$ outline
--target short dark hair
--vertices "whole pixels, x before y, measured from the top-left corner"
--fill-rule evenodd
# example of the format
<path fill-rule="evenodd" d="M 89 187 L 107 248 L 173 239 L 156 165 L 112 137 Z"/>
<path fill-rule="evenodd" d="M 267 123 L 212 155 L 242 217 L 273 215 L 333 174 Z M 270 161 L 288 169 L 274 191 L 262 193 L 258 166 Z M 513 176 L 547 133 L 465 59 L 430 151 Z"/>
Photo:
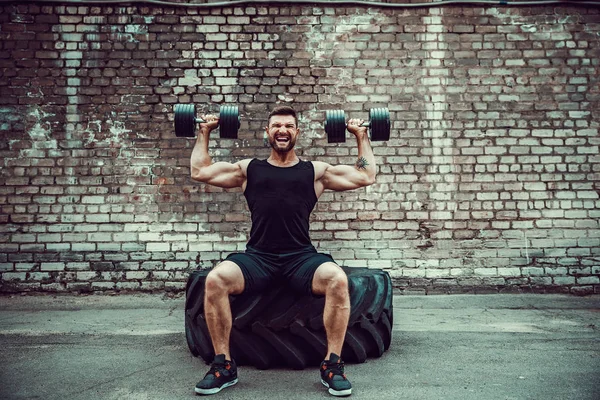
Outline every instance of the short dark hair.
<path fill-rule="evenodd" d="M 276 106 L 270 113 L 268 117 L 268 125 L 270 122 L 270 120 L 272 116 L 279 115 L 290 115 L 294 117 L 295 122 L 296 126 L 298 124 L 297 119 L 296 111 L 290 106 L 286 105 L 279 105 L 281 106 Z"/>

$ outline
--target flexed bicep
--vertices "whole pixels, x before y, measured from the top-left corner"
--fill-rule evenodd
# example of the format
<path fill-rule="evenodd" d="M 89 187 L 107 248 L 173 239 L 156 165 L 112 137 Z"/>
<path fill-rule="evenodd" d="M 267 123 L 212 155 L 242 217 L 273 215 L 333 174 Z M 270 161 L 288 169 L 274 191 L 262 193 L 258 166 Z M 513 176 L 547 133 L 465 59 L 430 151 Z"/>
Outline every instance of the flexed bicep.
<path fill-rule="evenodd" d="M 336 166 L 328 166 L 325 170 L 321 179 L 324 189 L 328 189 L 336 191 L 342 191 L 355 189 L 370 185 L 375 182 L 362 168 L 356 165 L 355 166 L 343 165 L 338 165 Z"/>
<path fill-rule="evenodd" d="M 249 160 L 243 160 L 235 163 L 221 162 L 217 162 L 207 166 L 197 167 L 192 166 L 192 172 L 191 176 L 194 180 L 223 188 L 228 188 L 243 187 L 246 180 L 246 171 Z"/>

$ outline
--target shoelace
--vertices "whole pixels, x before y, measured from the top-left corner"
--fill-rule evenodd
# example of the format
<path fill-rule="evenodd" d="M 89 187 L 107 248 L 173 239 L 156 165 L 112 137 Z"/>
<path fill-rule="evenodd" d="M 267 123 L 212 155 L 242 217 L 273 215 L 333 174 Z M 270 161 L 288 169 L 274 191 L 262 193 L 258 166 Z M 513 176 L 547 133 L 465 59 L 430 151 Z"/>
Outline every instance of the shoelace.
<path fill-rule="evenodd" d="M 221 375 L 227 375 L 229 372 L 227 368 L 226 369 L 226 364 L 212 364 L 211 367 L 207 373 L 206 376 L 211 375 L 218 377 Z"/>
<path fill-rule="evenodd" d="M 344 362 L 337 362 L 339 363 L 335 363 L 329 364 L 331 363 L 326 363 L 326 372 L 330 372 L 333 373 L 333 376 L 337 375 L 342 376 L 345 380 L 346 378 L 344 374 Z"/>

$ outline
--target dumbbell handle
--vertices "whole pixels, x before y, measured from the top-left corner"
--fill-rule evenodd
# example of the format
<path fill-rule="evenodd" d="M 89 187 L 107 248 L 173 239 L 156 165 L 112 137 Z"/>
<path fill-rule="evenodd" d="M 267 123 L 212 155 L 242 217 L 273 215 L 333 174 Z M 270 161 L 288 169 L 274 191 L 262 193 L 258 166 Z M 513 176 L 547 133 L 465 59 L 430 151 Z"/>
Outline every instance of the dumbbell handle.
<path fill-rule="evenodd" d="M 371 123 L 371 121 L 367 121 L 362 124 L 358 126 L 362 127 L 370 127 Z M 348 123 L 346 123 L 346 128 L 348 125 Z"/>
<path fill-rule="evenodd" d="M 191 104 L 177 104 L 174 106 L 175 116 L 174 120 L 176 136 L 181 137 L 195 137 L 196 124 L 210 122 L 197 117 L 195 105 Z M 237 139 L 237 133 L 240 126 L 240 120 L 237 106 L 221 105 L 218 117 L 218 125 L 220 132 L 221 139 Z"/>
<path fill-rule="evenodd" d="M 371 108 L 369 114 L 369 120 L 359 125 L 361 127 L 368 127 L 371 139 L 376 141 L 389 140 L 390 127 L 389 110 L 386 108 Z M 329 143 L 339 143 L 345 141 L 345 133 L 348 127 L 344 110 L 337 110 L 326 110 L 325 132 L 326 131 Z M 349 120 L 356 120 L 356 117 Z"/>
<path fill-rule="evenodd" d="M 211 121 L 207 121 L 201 118 L 194 118 L 195 123 L 200 123 L 213 122 Z M 218 119 L 217 120 L 218 122 Z"/>

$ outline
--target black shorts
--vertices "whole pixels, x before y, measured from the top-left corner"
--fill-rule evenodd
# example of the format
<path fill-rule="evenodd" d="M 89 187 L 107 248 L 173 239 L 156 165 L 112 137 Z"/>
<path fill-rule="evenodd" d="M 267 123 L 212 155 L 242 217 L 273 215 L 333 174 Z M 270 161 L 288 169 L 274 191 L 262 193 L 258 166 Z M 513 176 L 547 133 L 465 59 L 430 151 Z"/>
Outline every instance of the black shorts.
<path fill-rule="evenodd" d="M 244 253 L 233 253 L 227 256 L 226 260 L 233 262 L 239 266 L 243 274 L 245 282 L 244 292 L 262 291 L 272 284 L 287 284 L 294 290 L 305 293 L 312 294 L 312 281 L 315 272 L 320 265 L 327 262 L 335 262 L 331 256 L 323 253 L 318 253 L 313 246 L 293 252 L 281 254 L 262 252 L 248 246 Z"/>

